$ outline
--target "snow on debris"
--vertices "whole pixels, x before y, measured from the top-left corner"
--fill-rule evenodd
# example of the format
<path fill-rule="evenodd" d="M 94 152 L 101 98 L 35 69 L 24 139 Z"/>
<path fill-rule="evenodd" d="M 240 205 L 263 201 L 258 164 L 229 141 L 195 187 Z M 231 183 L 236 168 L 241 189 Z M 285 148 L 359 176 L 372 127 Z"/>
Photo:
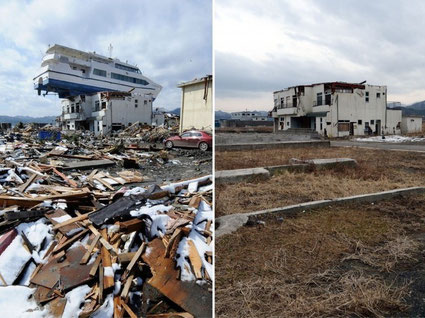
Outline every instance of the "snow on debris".
<path fill-rule="evenodd" d="M 425 138 L 412 137 L 396 135 L 392 135 L 390 136 L 385 136 L 385 139 L 382 139 L 382 136 L 378 136 L 363 138 L 357 138 L 353 139 L 356 141 L 365 142 L 383 142 L 392 143 L 413 142 L 418 142 L 425 141 Z"/>
<path fill-rule="evenodd" d="M 4 286 L 0 288 L 0 311 L 3 317 L 42 318 L 46 318 L 51 317 L 47 309 L 41 310 L 38 306 L 33 298 L 31 298 L 35 290 L 35 289 L 22 286 Z"/>
<path fill-rule="evenodd" d="M 73 289 L 65 295 L 65 296 L 67 300 L 65 308 L 63 313 L 62 318 L 78 318 L 80 313 L 83 309 L 80 309 L 81 305 L 84 303 L 85 297 L 91 290 L 91 288 L 87 285 L 83 285 Z"/>

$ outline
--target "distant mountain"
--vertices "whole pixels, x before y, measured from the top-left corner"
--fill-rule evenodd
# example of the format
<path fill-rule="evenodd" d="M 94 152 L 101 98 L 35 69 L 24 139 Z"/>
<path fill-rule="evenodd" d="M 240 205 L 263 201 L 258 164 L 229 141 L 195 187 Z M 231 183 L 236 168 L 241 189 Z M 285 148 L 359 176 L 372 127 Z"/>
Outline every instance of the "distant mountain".
<path fill-rule="evenodd" d="M 10 123 L 13 125 L 15 125 L 20 122 L 25 123 L 45 123 L 50 124 L 54 123 L 57 116 L 48 116 L 40 117 L 20 116 L 1 116 L 0 114 L 0 123 Z"/>
<path fill-rule="evenodd" d="M 223 111 L 215 111 L 215 120 L 227 119 L 231 119 L 231 114 Z"/>
<path fill-rule="evenodd" d="M 408 115 L 424 116 L 425 118 L 425 101 L 421 101 L 413 104 L 409 106 L 403 107 L 397 107 L 397 109 L 401 109 L 402 110 L 402 114 L 405 115 L 410 116 Z"/>
<path fill-rule="evenodd" d="M 180 115 L 180 108 L 176 108 L 176 109 L 169 111 L 169 113 L 177 115 Z"/>

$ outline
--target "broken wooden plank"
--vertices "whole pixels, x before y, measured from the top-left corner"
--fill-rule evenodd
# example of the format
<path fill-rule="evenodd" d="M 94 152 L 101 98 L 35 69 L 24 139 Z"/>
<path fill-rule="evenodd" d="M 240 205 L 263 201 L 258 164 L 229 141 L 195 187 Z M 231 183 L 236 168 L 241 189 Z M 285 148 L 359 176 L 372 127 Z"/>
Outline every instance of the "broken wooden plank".
<path fill-rule="evenodd" d="M 62 170 L 67 170 L 78 169 L 82 170 L 87 169 L 93 169 L 102 167 L 106 167 L 115 165 L 115 162 L 111 160 L 107 159 L 102 159 L 100 160 L 86 160 L 77 162 L 67 163 L 66 162 L 65 167 L 61 167 Z"/>
<path fill-rule="evenodd" d="M 94 248 L 98 242 L 101 236 L 100 234 L 98 235 L 96 235 L 92 241 L 87 251 L 83 257 L 80 262 L 80 264 L 86 264 L 88 261 Z"/>
<path fill-rule="evenodd" d="M 99 254 L 96 259 L 91 268 L 89 274 L 91 276 L 95 276 L 101 262 L 101 255 Z"/>
<path fill-rule="evenodd" d="M 63 179 L 66 183 L 67 183 L 72 187 L 77 188 L 78 186 L 78 184 L 73 180 L 69 178 L 65 175 L 57 170 L 56 168 L 52 168 L 53 172 Z"/>
<path fill-rule="evenodd" d="M 194 274 L 197 279 L 202 279 L 202 259 L 201 259 L 194 243 L 192 240 L 188 240 L 189 250 L 189 259 L 193 269 Z"/>
<path fill-rule="evenodd" d="M 123 289 L 121 293 L 121 298 L 125 300 L 126 300 L 133 280 L 134 279 L 134 275 L 132 273 L 127 279 L 124 285 Z"/>
<path fill-rule="evenodd" d="M 112 265 L 111 256 L 107 249 L 103 246 L 102 245 L 101 252 L 102 264 L 104 272 L 103 278 L 104 282 L 103 286 L 104 290 L 106 290 L 114 286 L 115 282 L 114 281 L 114 277 Z"/>
<path fill-rule="evenodd" d="M 130 317 L 131 318 L 136 318 L 138 317 L 125 302 L 121 300 L 121 304 L 124 309 Z"/>
<path fill-rule="evenodd" d="M 212 293 L 209 291 L 207 286 L 201 286 L 196 283 L 196 281 L 182 281 L 177 279 L 178 271 L 175 267 L 175 261 L 170 258 L 164 258 L 165 248 L 161 240 L 157 238 L 149 243 L 150 252 L 142 255 L 143 260 L 149 265 L 154 276 L 148 280 L 147 283 L 154 287 L 164 295 L 185 310 L 196 317 L 210 317 L 212 314 Z"/>
<path fill-rule="evenodd" d="M 57 246 L 53 252 L 55 254 L 67 248 L 77 241 L 78 240 L 86 235 L 89 230 L 88 229 L 84 229 L 83 231 L 77 234 L 73 237 L 67 240 L 63 243 L 58 245 Z"/>
<path fill-rule="evenodd" d="M 63 222 L 57 224 L 53 226 L 53 230 L 56 230 L 64 226 L 69 225 L 76 222 L 84 220 L 88 218 L 89 214 L 82 214 L 78 216 L 67 220 Z"/>
<path fill-rule="evenodd" d="M 29 186 L 35 181 L 37 177 L 39 177 L 36 173 L 32 174 L 30 178 L 22 185 L 18 188 L 18 191 L 22 193 L 24 193 Z"/>
<path fill-rule="evenodd" d="M 146 247 L 146 243 L 142 243 L 138 250 L 131 261 L 128 265 L 122 276 L 122 280 L 125 280 L 127 277 L 131 272 L 138 259 L 140 258 L 144 251 Z"/>

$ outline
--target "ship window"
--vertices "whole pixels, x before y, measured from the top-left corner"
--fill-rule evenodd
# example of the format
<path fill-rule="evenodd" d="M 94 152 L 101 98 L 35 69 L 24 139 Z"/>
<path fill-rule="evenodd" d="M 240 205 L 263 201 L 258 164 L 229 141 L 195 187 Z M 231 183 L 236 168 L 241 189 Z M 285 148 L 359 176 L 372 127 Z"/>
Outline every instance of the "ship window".
<path fill-rule="evenodd" d="M 134 68 L 127 66 L 119 64 L 115 64 L 115 66 L 116 68 L 131 72 L 140 73 L 141 73 L 139 69 L 138 68 Z"/>
<path fill-rule="evenodd" d="M 96 75 L 106 77 L 106 71 L 94 68 L 96 69 L 93 70 L 93 74 Z"/>
<path fill-rule="evenodd" d="M 146 85 L 150 84 L 146 81 L 142 79 L 135 78 L 124 75 L 119 74 L 115 73 L 111 73 L 111 78 L 129 82 L 144 85 Z"/>

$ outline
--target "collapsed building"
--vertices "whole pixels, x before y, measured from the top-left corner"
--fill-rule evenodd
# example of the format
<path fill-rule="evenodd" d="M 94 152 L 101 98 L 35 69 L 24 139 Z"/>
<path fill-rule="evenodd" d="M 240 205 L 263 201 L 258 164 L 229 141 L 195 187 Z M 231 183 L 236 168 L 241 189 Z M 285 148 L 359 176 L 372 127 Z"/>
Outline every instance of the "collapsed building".
<path fill-rule="evenodd" d="M 274 107 L 272 113 L 274 120 L 274 132 L 290 129 L 304 128 L 313 130 L 324 136 L 335 137 L 340 137 L 354 135 L 367 135 L 400 134 L 402 126 L 402 110 L 387 108 L 387 87 L 361 83 L 327 82 L 317 84 L 293 86 L 286 89 L 274 92 Z M 410 125 L 411 121 L 406 121 L 406 132 L 415 132 L 416 125 Z"/>
<path fill-rule="evenodd" d="M 46 96 L 49 93 L 56 93 L 62 99 L 62 114 L 59 118 L 59 125 L 65 130 L 89 129 L 97 135 L 103 135 L 123 128 L 135 122 L 152 124 L 152 104 L 162 87 L 143 75 L 138 67 L 116 59 L 106 57 L 95 53 L 82 51 L 55 44 L 47 50 L 42 62 L 40 72 L 34 79 L 34 89 L 40 94 L 44 90 Z"/>

